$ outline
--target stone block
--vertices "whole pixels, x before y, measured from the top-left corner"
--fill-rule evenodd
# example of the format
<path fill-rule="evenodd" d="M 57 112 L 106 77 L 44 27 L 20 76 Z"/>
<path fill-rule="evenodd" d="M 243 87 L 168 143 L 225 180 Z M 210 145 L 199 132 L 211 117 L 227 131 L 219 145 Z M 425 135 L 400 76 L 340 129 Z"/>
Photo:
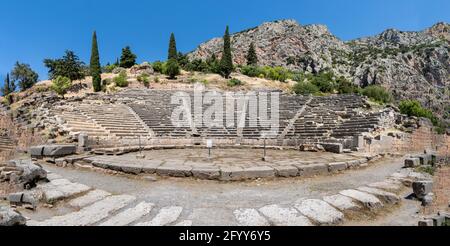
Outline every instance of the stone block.
<path fill-rule="evenodd" d="M 418 158 L 407 158 L 405 161 L 405 167 L 408 168 L 412 168 L 420 166 L 420 159 Z"/>
<path fill-rule="evenodd" d="M 156 169 L 156 173 L 161 176 L 181 177 L 188 177 L 192 176 L 192 167 L 184 166 L 161 166 Z"/>
<path fill-rule="evenodd" d="M 29 152 L 32 158 L 42 158 L 44 155 L 44 146 L 34 146 L 29 148 Z"/>
<path fill-rule="evenodd" d="M 422 199 L 428 194 L 431 192 L 432 192 L 433 186 L 433 182 L 431 181 L 414 181 L 412 185 L 414 194 L 415 194 L 418 199 Z"/>
<path fill-rule="evenodd" d="M 80 133 L 82 134 L 79 134 L 78 139 L 78 147 L 83 148 L 88 148 L 88 135 L 84 133 Z"/>
<path fill-rule="evenodd" d="M 19 213 L 7 207 L 1 206 L 0 207 L 0 226 L 22 226 L 26 224 L 26 218 L 24 217 Z"/>
<path fill-rule="evenodd" d="M 418 226 L 421 227 L 435 226 L 434 225 L 434 223 L 432 219 L 422 219 L 424 220 L 420 220 L 418 223 Z"/>
<path fill-rule="evenodd" d="M 304 200 L 298 201 L 295 205 L 295 207 L 299 212 L 315 222 L 320 225 L 334 225 L 342 223 L 344 216 L 344 214 L 339 211 L 326 202 L 321 200 L 313 199 Z"/>
<path fill-rule="evenodd" d="M 335 163 L 332 163 L 328 164 L 328 168 L 329 172 L 333 173 L 337 173 L 343 171 L 345 171 L 347 168 L 347 164 L 344 162 L 339 162 Z"/>
<path fill-rule="evenodd" d="M 342 144 L 338 143 L 320 143 L 327 152 L 335 153 L 342 154 L 344 149 Z"/>
<path fill-rule="evenodd" d="M 327 164 L 310 164 L 306 165 L 295 165 L 299 170 L 299 176 L 308 177 L 322 175 L 326 175 L 329 173 L 328 166 Z"/>
<path fill-rule="evenodd" d="M 77 147 L 74 145 L 46 145 L 48 146 L 44 146 L 43 155 L 43 157 L 61 157 L 69 155 L 75 154 L 77 150 Z"/>
<path fill-rule="evenodd" d="M 437 216 L 436 215 L 433 219 L 432 217 L 433 222 L 433 226 L 443 226 L 445 223 L 445 217 L 440 215 Z"/>
<path fill-rule="evenodd" d="M 220 177 L 220 170 L 219 168 L 211 167 L 195 167 L 192 169 L 192 173 L 194 178 L 203 179 L 213 180 L 221 178 Z"/>
<path fill-rule="evenodd" d="M 225 181 L 233 181 L 242 180 L 246 179 L 245 172 L 243 168 L 237 167 L 229 167 L 227 168 L 221 168 L 221 175 L 220 180 Z"/>
<path fill-rule="evenodd" d="M 275 166 L 274 168 L 277 176 L 279 177 L 283 177 L 287 178 L 290 177 L 294 177 L 298 176 L 299 172 L 298 168 L 297 168 L 293 166 Z"/>
<path fill-rule="evenodd" d="M 353 161 L 348 161 L 347 164 L 348 168 L 351 169 L 356 169 L 360 167 L 361 165 L 360 161 L 356 160 L 351 160 Z"/>
<path fill-rule="evenodd" d="M 256 166 L 254 167 L 245 168 L 244 171 L 246 179 L 269 178 L 271 178 L 275 177 L 275 171 L 273 168 L 265 166 Z"/>

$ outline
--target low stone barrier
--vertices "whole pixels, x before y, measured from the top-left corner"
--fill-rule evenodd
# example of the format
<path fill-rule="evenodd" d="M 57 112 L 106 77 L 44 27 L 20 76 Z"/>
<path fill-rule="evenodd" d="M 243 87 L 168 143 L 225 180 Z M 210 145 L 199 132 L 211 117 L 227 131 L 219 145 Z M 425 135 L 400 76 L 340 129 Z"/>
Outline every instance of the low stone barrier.
<path fill-rule="evenodd" d="M 173 177 L 192 177 L 197 179 L 227 181 L 238 181 L 260 179 L 300 177 L 309 177 L 320 176 L 339 173 L 347 170 L 365 167 L 372 161 L 378 160 L 380 157 L 370 156 L 354 160 L 338 162 L 322 163 L 313 162 L 309 163 L 292 161 L 292 164 L 284 164 L 282 165 L 269 162 L 262 163 L 261 165 L 255 165 L 246 167 L 234 166 L 230 166 L 200 165 L 191 164 L 187 165 L 174 162 L 163 165 L 163 161 L 153 160 L 137 159 L 132 162 L 123 160 L 110 156 L 95 156 L 82 159 L 79 163 L 88 164 L 93 167 L 115 171 L 134 175 L 145 174 L 155 174 L 160 176 Z"/>

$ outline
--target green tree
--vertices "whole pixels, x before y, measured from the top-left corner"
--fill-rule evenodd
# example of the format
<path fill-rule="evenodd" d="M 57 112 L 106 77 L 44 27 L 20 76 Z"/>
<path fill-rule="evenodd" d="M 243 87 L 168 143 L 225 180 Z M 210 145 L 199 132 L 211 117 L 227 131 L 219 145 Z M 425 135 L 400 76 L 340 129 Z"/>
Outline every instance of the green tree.
<path fill-rule="evenodd" d="M 93 34 L 92 45 L 91 53 L 90 68 L 90 73 L 92 77 L 92 80 L 94 92 L 98 92 L 102 90 L 101 81 L 101 67 L 99 54 L 97 38 L 97 36 L 95 30 Z"/>
<path fill-rule="evenodd" d="M 9 74 L 10 73 L 8 73 L 4 82 L 4 86 L 1 89 L 3 96 L 7 96 L 12 92 L 10 79 Z"/>
<path fill-rule="evenodd" d="M 247 65 L 253 66 L 257 66 L 258 62 L 258 59 L 255 48 L 253 41 L 250 45 L 247 55 L 246 60 L 247 58 Z"/>
<path fill-rule="evenodd" d="M 171 33 L 169 45 L 168 56 L 168 60 L 173 59 L 177 60 L 178 58 L 178 54 L 176 45 L 176 41 L 174 33 Z"/>
<path fill-rule="evenodd" d="M 24 91 L 30 88 L 35 84 L 37 83 L 39 75 L 31 69 L 30 65 L 17 62 L 16 61 L 15 67 L 14 67 L 12 72 L 11 73 L 11 78 L 13 82 L 9 85 L 12 85 L 10 89 L 15 90 L 15 85 L 18 84 L 20 88 L 21 91 Z"/>
<path fill-rule="evenodd" d="M 52 81 L 52 84 L 51 89 L 56 93 L 64 98 L 64 96 L 71 87 L 72 86 L 72 82 L 69 78 L 61 76 L 58 76 L 57 78 Z"/>
<path fill-rule="evenodd" d="M 120 60 L 120 67 L 126 68 L 130 68 L 135 65 L 136 65 L 136 60 L 137 56 L 136 55 L 132 53 L 131 48 L 128 46 L 126 46 L 126 47 L 122 49 L 122 54 Z"/>
<path fill-rule="evenodd" d="M 229 78 L 231 73 L 233 70 L 233 65 L 231 47 L 231 40 L 229 32 L 229 28 L 227 25 L 226 30 L 223 38 L 224 42 L 224 45 L 222 57 L 220 65 L 220 71 L 222 76 L 227 79 Z"/>
<path fill-rule="evenodd" d="M 169 77 L 169 79 L 176 79 L 176 76 L 180 74 L 180 68 L 178 64 L 177 60 L 173 59 L 170 59 L 167 63 L 166 73 Z"/>
<path fill-rule="evenodd" d="M 58 59 L 45 59 L 44 62 L 45 66 L 49 69 L 49 75 L 50 79 L 55 79 L 60 76 L 68 78 L 72 81 L 80 80 L 84 79 L 86 75 L 85 72 L 85 65 L 73 51 L 67 50 L 66 49 L 65 54 L 62 58 Z"/>

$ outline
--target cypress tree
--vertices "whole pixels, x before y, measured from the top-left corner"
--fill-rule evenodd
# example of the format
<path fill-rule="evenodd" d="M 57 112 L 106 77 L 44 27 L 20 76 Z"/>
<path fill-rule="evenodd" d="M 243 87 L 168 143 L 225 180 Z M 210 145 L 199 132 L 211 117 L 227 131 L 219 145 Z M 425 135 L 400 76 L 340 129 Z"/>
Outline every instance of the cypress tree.
<path fill-rule="evenodd" d="M 12 91 L 10 85 L 10 80 L 9 73 L 8 73 L 4 82 L 4 85 L 2 89 L 3 96 L 5 96 L 5 97 L 9 95 Z"/>
<path fill-rule="evenodd" d="M 129 46 L 126 46 L 126 47 L 122 49 L 122 54 L 120 60 L 120 67 L 125 68 L 130 68 L 135 65 L 136 65 L 136 59 L 138 57 L 134 54 L 132 52 Z"/>
<path fill-rule="evenodd" d="M 169 45 L 168 56 L 168 60 L 173 59 L 177 60 L 178 56 L 178 54 L 177 50 L 175 37 L 174 33 L 171 33 Z"/>
<path fill-rule="evenodd" d="M 257 66 L 258 62 L 258 60 L 255 48 L 253 41 L 250 45 L 247 55 L 247 65 L 252 66 Z"/>
<path fill-rule="evenodd" d="M 223 53 L 220 65 L 221 74 L 224 78 L 228 79 L 230 75 L 233 70 L 233 65 L 231 49 L 231 40 L 229 32 L 229 28 L 227 25 L 226 30 L 223 38 L 224 40 L 224 46 Z"/>
<path fill-rule="evenodd" d="M 91 55 L 90 66 L 90 73 L 92 77 L 92 80 L 94 92 L 99 92 L 101 89 L 101 67 L 99 54 L 96 31 L 95 33 L 95 30 L 93 34 L 92 45 Z"/>

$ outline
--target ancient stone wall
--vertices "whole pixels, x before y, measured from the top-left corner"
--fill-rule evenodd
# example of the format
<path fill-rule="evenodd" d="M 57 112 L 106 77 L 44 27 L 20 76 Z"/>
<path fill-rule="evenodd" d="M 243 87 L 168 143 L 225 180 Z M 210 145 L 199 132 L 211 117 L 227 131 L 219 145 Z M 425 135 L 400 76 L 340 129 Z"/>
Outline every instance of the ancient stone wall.
<path fill-rule="evenodd" d="M 430 121 L 421 120 L 420 127 L 410 133 L 402 132 L 393 132 L 382 135 L 370 141 L 366 142 L 364 148 L 371 153 L 377 153 L 390 152 L 403 154 L 408 153 L 423 153 L 425 150 L 430 151 L 437 152 L 439 156 L 445 157 L 450 155 L 449 149 L 450 147 L 450 136 L 446 135 L 440 135 L 435 132 Z"/>

